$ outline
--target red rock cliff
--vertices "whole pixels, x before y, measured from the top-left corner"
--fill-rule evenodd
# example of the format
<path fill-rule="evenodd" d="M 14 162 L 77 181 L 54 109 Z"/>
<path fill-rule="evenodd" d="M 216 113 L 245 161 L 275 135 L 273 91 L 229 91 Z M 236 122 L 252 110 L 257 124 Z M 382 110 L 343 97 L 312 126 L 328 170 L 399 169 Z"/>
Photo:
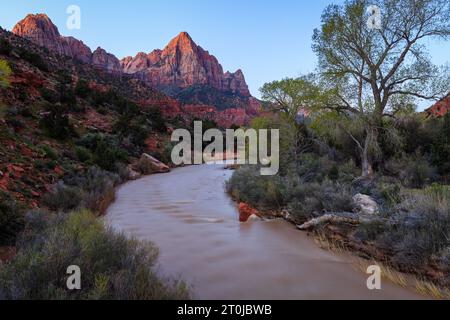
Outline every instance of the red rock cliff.
<path fill-rule="evenodd" d="M 29 14 L 22 20 L 16 24 L 12 31 L 15 34 L 31 41 L 36 44 L 46 48 L 56 53 L 74 58 L 86 63 L 92 63 L 97 67 L 104 69 L 111 72 L 121 72 L 120 62 L 116 57 L 99 48 L 93 54 L 90 48 L 81 41 L 71 37 L 65 37 L 60 34 L 58 29 L 47 15 L 43 14 Z"/>
<path fill-rule="evenodd" d="M 197 85 L 205 85 L 210 86 L 224 92 L 229 92 L 240 95 L 244 97 L 250 97 L 250 93 L 243 74 L 240 69 L 235 73 L 224 73 L 223 68 L 215 57 L 196 44 L 187 32 L 182 32 L 168 44 L 164 50 L 156 50 L 149 54 L 139 53 L 134 57 L 130 57 L 124 58 L 121 62 L 124 72 L 130 74 L 140 74 L 141 78 L 156 87 L 186 88 Z"/>

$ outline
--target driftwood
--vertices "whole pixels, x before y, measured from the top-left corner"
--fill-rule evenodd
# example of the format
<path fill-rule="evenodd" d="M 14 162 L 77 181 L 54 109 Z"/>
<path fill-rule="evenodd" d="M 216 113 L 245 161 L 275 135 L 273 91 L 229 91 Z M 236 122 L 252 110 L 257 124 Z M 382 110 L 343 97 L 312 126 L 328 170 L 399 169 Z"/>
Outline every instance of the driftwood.
<path fill-rule="evenodd" d="M 361 222 L 358 218 L 354 218 L 341 216 L 334 214 L 327 214 L 320 217 L 316 218 L 315 218 L 307 222 L 302 225 L 297 225 L 298 229 L 305 231 L 306 230 L 310 230 L 320 225 L 326 224 L 329 223 L 335 224 L 340 223 L 344 223 L 348 224 L 357 225 Z"/>

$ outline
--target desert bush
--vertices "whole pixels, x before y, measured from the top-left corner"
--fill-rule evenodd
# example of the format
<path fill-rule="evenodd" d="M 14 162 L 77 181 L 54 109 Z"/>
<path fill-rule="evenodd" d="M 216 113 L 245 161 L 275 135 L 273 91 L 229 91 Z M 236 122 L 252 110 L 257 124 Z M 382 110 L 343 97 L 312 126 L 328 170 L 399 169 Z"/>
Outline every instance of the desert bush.
<path fill-rule="evenodd" d="M 107 207 L 115 200 L 115 188 L 122 180 L 119 175 L 103 170 L 95 166 L 91 166 L 87 171 L 82 174 L 76 174 L 67 177 L 62 181 L 55 185 L 52 192 L 47 194 L 43 198 L 43 202 L 50 210 L 65 212 L 80 208 L 86 208 L 100 215 L 105 214 Z"/>
<path fill-rule="evenodd" d="M 352 189 L 348 186 L 328 180 L 326 180 L 320 183 L 316 182 L 310 183 L 299 183 L 293 184 L 288 188 L 284 188 L 285 192 L 284 197 L 287 201 L 289 210 L 294 218 L 300 222 L 308 219 L 312 217 L 319 216 L 325 213 L 334 212 L 338 213 L 343 212 L 350 212 L 353 210 L 352 203 L 353 205 L 352 197 L 354 193 Z"/>
<path fill-rule="evenodd" d="M 43 58 L 38 54 L 30 51 L 24 48 L 20 48 L 19 50 L 19 54 L 21 58 L 30 63 L 42 71 L 46 72 L 48 71 L 48 67 Z"/>
<path fill-rule="evenodd" d="M 75 153 L 79 161 L 84 163 L 88 162 L 92 159 L 92 155 L 90 151 L 87 148 L 79 146 L 76 146 L 75 149 Z"/>
<path fill-rule="evenodd" d="M 438 125 L 439 131 L 433 136 L 434 140 L 431 149 L 431 153 L 433 162 L 439 169 L 440 173 L 443 175 L 450 175 L 450 113 L 447 113 L 443 119 L 440 119 L 440 123 Z"/>
<path fill-rule="evenodd" d="M 86 148 L 92 152 L 92 159 L 93 163 L 105 170 L 113 172 L 117 169 L 117 163 L 126 162 L 128 157 L 127 153 L 120 147 L 120 144 L 115 136 L 111 135 L 99 134 L 87 134 L 77 141 L 77 145 Z"/>
<path fill-rule="evenodd" d="M 5 88 L 9 87 L 10 83 L 9 78 L 12 73 L 12 70 L 7 61 L 0 59 L 0 88 Z"/>
<path fill-rule="evenodd" d="M 59 157 L 55 149 L 54 149 L 48 145 L 43 145 L 41 149 L 45 156 L 46 157 L 52 160 L 58 160 L 59 158 Z"/>
<path fill-rule="evenodd" d="M 72 90 L 71 84 L 67 85 L 60 84 L 58 87 L 59 101 L 62 104 L 66 105 L 70 110 L 75 111 L 82 111 L 82 109 L 79 109 L 77 105 L 77 101 L 76 96 L 73 89 Z"/>
<path fill-rule="evenodd" d="M 389 226 L 382 220 L 374 220 L 370 221 L 364 222 L 360 224 L 355 232 L 354 236 L 358 239 L 365 242 L 371 242 L 376 240 L 380 235 L 389 230 Z"/>
<path fill-rule="evenodd" d="M 52 210 L 57 211 L 67 211 L 72 210 L 78 208 L 82 201 L 83 197 L 83 192 L 80 188 L 73 186 L 69 186 L 63 183 L 64 182 L 60 182 L 53 187 L 53 191 L 44 195 L 43 200 L 44 205 L 45 205 Z"/>
<path fill-rule="evenodd" d="M 16 201 L 12 199 L 12 197 L 6 193 L 0 190 L 0 246 L 5 245 L 9 245 L 14 244 L 17 235 L 21 230 L 23 226 L 23 216 L 22 209 Z"/>
<path fill-rule="evenodd" d="M 68 300 L 81 299 L 146 300 L 169 299 L 186 299 L 190 297 L 186 286 L 181 282 L 162 278 L 154 270 L 158 255 L 158 251 L 153 244 L 129 239 L 108 229 L 88 211 L 82 211 L 50 218 L 41 215 L 30 224 L 29 228 L 37 227 L 38 231 L 33 230 L 27 232 L 28 236 L 22 243 L 22 248 L 14 259 L 0 268 L 0 299 L 35 299 L 44 300 L 61 299 Z M 82 285 L 81 290 L 69 291 L 66 286 L 67 276 L 67 268 L 72 265 L 78 265 L 82 272 Z"/>
<path fill-rule="evenodd" d="M 86 80 L 82 79 L 80 79 L 77 83 L 75 87 L 75 94 L 80 97 L 84 99 L 88 98 L 91 93 L 91 88 L 90 90 L 89 84 Z"/>
<path fill-rule="evenodd" d="M 324 180 L 321 182 L 306 182 L 300 177 L 296 175 L 289 175 L 285 177 L 275 176 L 261 176 L 258 168 L 253 166 L 245 166 L 237 170 L 227 184 L 227 190 L 236 200 L 248 203 L 256 207 L 267 209 L 279 210 L 287 207 L 296 220 L 303 221 L 312 217 L 320 215 L 326 212 L 348 212 L 352 211 L 352 197 L 354 192 L 350 186 L 328 180 Z"/>
<path fill-rule="evenodd" d="M 227 183 L 227 189 L 231 196 L 238 201 L 247 203 L 254 206 L 269 209 L 279 209 L 284 205 L 283 200 L 279 191 L 282 186 L 280 178 L 277 176 L 271 177 L 261 176 L 258 168 L 254 166 L 245 166 L 238 169 Z"/>
<path fill-rule="evenodd" d="M 167 125 L 160 108 L 158 107 L 151 107 L 144 111 L 145 112 L 151 123 L 151 128 L 156 131 L 163 133 L 167 132 Z"/>
<path fill-rule="evenodd" d="M 120 176 L 116 174 L 102 170 L 98 167 L 92 166 L 83 175 L 79 175 L 67 178 L 65 182 L 69 185 L 83 191 L 82 193 L 81 206 L 101 215 L 105 213 L 107 208 L 115 200 L 115 188 L 122 180 Z"/>
<path fill-rule="evenodd" d="M 401 196 L 403 191 L 405 190 L 401 183 L 395 179 L 388 179 L 382 176 L 378 181 L 374 181 L 373 185 L 367 193 L 371 195 L 376 201 L 386 209 L 389 209 L 396 206 L 401 202 L 402 198 Z"/>
<path fill-rule="evenodd" d="M 2 54 L 8 56 L 9 56 L 13 48 L 12 47 L 8 40 L 7 40 L 3 38 L 1 39 L 0 40 L 0 54 Z"/>
<path fill-rule="evenodd" d="M 411 188 L 421 188 L 437 180 L 437 170 L 422 156 L 418 154 L 413 155 L 404 155 L 400 158 L 395 158 L 388 160 L 385 166 L 386 171 L 399 179 L 404 186 Z"/>
<path fill-rule="evenodd" d="M 434 185 L 422 190 L 405 191 L 401 202 L 393 213 L 392 222 L 393 227 L 379 237 L 380 244 L 393 249 L 395 262 L 411 269 L 428 263 L 433 256 L 438 254 L 450 245 L 450 186 Z"/>
<path fill-rule="evenodd" d="M 45 87 L 42 87 L 40 90 L 41 97 L 48 102 L 52 103 L 53 104 L 57 103 L 59 100 L 58 94 L 56 92 Z"/>
<path fill-rule="evenodd" d="M 66 107 L 60 104 L 47 104 L 45 108 L 46 113 L 40 121 L 40 125 L 47 135 L 51 137 L 56 139 L 63 140 L 68 138 L 73 135 L 74 131 L 72 126 L 70 122 Z"/>

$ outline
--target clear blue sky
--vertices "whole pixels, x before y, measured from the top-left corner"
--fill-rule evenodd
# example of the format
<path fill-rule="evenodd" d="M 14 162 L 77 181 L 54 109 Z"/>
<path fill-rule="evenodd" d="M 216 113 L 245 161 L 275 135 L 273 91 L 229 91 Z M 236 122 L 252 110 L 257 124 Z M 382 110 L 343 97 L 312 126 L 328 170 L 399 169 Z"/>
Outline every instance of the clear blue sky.
<path fill-rule="evenodd" d="M 162 48 L 181 31 L 188 31 L 196 43 L 208 50 L 218 58 L 225 70 L 234 71 L 239 68 L 243 70 L 252 93 L 258 97 L 258 89 L 266 82 L 313 71 L 316 61 L 315 56 L 311 49 L 311 40 L 313 29 L 319 26 L 322 11 L 328 4 L 342 2 L 342 0 L 197 0 L 130 0 L 126 1 L 86 0 L 16 0 L 12 1 L 0 1 L 0 25 L 9 30 L 28 13 L 47 13 L 63 35 L 71 35 L 82 40 L 93 49 L 100 46 L 120 58 L 135 54 L 140 51 L 149 52 L 157 48 Z M 73 4 L 78 5 L 82 12 L 82 23 L 81 30 L 68 30 L 66 26 L 67 15 L 66 8 Z M 430 43 L 431 54 L 435 63 L 442 64 L 450 61 L 450 44 Z"/>

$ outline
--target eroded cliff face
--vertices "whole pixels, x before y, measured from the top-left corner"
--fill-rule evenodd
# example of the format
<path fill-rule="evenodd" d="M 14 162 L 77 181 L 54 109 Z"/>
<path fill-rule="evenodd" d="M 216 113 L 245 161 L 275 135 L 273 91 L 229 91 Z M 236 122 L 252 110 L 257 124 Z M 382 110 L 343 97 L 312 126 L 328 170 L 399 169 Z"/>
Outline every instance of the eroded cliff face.
<path fill-rule="evenodd" d="M 200 85 L 208 86 L 222 91 L 247 97 L 251 96 L 243 74 L 240 69 L 235 73 L 224 73 L 223 68 L 215 57 L 196 44 L 187 32 L 182 32 L 175 38 L 162 50 L 155 50 L 149 54 L 139 53 L 134 57 L 130 57 L 124 58 L 121 62 L 124 72 L 130 74 L 138 74 L 142 80 L 149 82 L 155 87 L 177 89 L 183 89 Z"/>
<path fill-rule="evenodd" d="M 122 72 L 121 68 L 120 61 L 113 55 L 107 52 L 103 49 L 100 47 L 94 51 L 92 55 L 92 59 L 91 63 L 96 67 L 102 69 L 103 69 L 109 72 Z"/>
<path fill-rule="evenodd" d="M 62 56 L 68 56 L 91 65 L 97 69 L 116 74 L 127 74 L 145 82 L 149 86 L 160 90 L 179 101 L 181 105 L 189 105 L 206 106 L 220 111 L 227 110 L 235 114 L 230 118 L 239 123 L 243 123 L 243 116 L 239 109 L 243 110 L 249 115 L 259 108 L 259 102 L 251 96 L 243 73 L 240 69 L 234 73 L 224 72 L 222 67 L 216 58 L 194 42 L 188 33 L 183 32 L 173 39 L 169 43 L 163 50 L 155 50 L 148 54 L 141 52 L 134 57 L 127 57 L 120 60 L 100 47 L 93 51 L 81 41 L 71 37 L 62 36 L 57 28 L 46 14 L 30 14 L 16 24 L 12 31 L 15 34 Z M 198 112 L 203 113 L 203 108 L 199 108 Z"/>
<path fill-rule="evenodd" d="M 450 93 L 447 97 L 439 101 L 431 107 L 425 111 L 429 116 L 442 117 L 444 116 L 448 113 L 450 112 Z"/>
<path fill-rule="evenodd" d="M 46 48 L 63 56 L 68 56 L 86 63 L 90 63 L 97 67 L 110 72 L 121 72 L 120 61 L 113 55 L 100 48 L 93 53 L 90 48 L 81 41 L 72 37 L 65 37 L 60 34 L 58 29 L 47 15 L 43 14 L 30 14 L 16 24 L 12 31 L 15 34 L 31 41 L 36 44 Z"/>

